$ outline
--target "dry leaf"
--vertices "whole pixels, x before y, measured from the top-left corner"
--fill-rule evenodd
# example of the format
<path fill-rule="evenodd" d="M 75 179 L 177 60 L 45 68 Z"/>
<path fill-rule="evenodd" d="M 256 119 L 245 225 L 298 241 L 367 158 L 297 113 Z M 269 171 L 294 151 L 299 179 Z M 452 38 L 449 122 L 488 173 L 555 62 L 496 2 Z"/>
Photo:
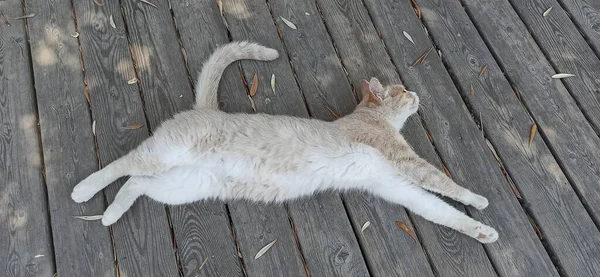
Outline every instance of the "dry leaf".
<path fill-rule="evenodd" d="M 89 221 L 98 220 L 102 219 L 103 215 L 94 215 L 90 216 L 72 216 L 75 218 L 84 220 Z"/>
<path fill-rule="evenodd" d="M 310 13 L 306 12 L 305 11 L 305 15 L 310 16 Z"/>
<path fill-rule="evenodd" d="M 414 45 L 415 45 L 415 44 L 411 36 L 405 31 L 403 31 L 404 36 Z"/>
<path fill-rule="evenodd" d="M 37 14 L 33 13 L 28 14 L 23 16 L 13 18 L 14 20 L 23 19 L 31 18 L 35 16 Z"/>
<path fill-rule="evenodd" d="M 531 145 L 535 136 L 535 135 L 537 131 L 537 125 L 534 123 L 531 127 L 530 131 L 529 140 L 529 145 Z"/>
<path fill-rule="evenodd" d="M 531 224 L 539 238 L 540 239 L 542 239 L 542 235 L 541 231 L 538 227 L 534 220 L 529 215 L 527 216 Z"/>
<path fill-rule="evenodd" d="M 549 15 L 553 8 L 552 6 L 550 7 L 545 11 L 544 11 L 542 15 L 544 16 L 542 17 L 545 17 Z"/>
<path fill-rule="evenodd" d="M 521 100 L 519 91 L 518 91 L 517 87 L 512 87 L 513 91 L 519 100 Z"/>
<path fill-rule="evenodd" d="M 127 130 L 133 130 L 138 129 L 144 126 L 144 124 L 138 124 L 134 125 L 128 126 L 123 129 Z"/>
<path fill-rule="evenodd" d="M 274 94 L 275 92 L 275 74 L 272 74 L 271 81 L 271 87 Z"/>
<path fill-rule="evenodd" d="M 413 0 L 410 0 L 411 3 L 416 13 L 419 20 L 423 17 L 422 16 L 421 10 L 417 3 Z"/>
<path fill-rule="evenodd" d="M 259 252 L 255 255 L 254 259 L 257 259 L 264 255 L 276 242 L 277 240 L 276 238 L 275 240 L 268 244 L 258 251 Z"/>
<path fill-rule="evenodd" d="M 94 3 L 99 6 L 101 6 L 105 5 L 105 4 L 104 0 L 94 0 Z"/>
<path fill-rule="evenodd" d="M 432 46 L 423 54 L 411 64 L 411 66 L 415 66 L 422 63 L 429 54 L 433 48 L 433 46 Z"/>
<path fill-rule="evenodd" d="M 134 84 L 138 82 L 138 79 L 134 77 L 134 78 L 131 79 L 126 82 L 129 84 Z"/>
<path fill-rule="evenodd" d="M 441 50 L 438 50 L 438 54 L 440 58 L 442 57 L 442 53 Z"/>
<path fill-rule="evenodd" d="M 328 107 L 325 108 L 337 119 L 341 118 L 340 117 L 339 115 L 330 108 Z"/>
<path fill-rule="evenodd" d="M 115 23 L 113 19 L 113 17 L 111 14 L 109 18 L 109 23 L 112 28 L 115 29 L 116 29 L 116 27 Z"/>
<path fill-rule="evenodd" d="M 428 140 L 431 142 L 429 143 L 433 143 L 433 141 L 432 137 L 429 132 L 426 131 L 426 136 L 427 134 Z"/>
<path fill-rule="evenodd" d="M 280 16 L 280 17 L 285 24 L 292 29 L 296 30 L 297 28 L 295 24 L 284 18 Z"/>
<path fill-rule="evenodd" d="M 1 11 L 0 14 L 0 18 L 1 18 L 3 23 L 8 26 L 10 27 L 11 25 L 7 19 Z"/>
<path fill-rule="evenodd" d="M 396 221 L 396 224 L 403 230 L 407 233 L 416 241 L 417 241 L 417 238 L 415 234 L 411 231 L 407 225 L 400 221 Z"/>
<path fill-rule="evenodd" d="M 365 230 L 371 225 L 370 221 L 368 221 L 364 223 L 361 229 L 361 233 Z"/>
<path fill-rule="evenodd" d="M 496 151 L 491 143 L 488 139 L 485 139 L 485 141 L 488 147 L 492 153 L 494 157 L 498 163 L 501 163 L 500 159 Z"/>
<path fill-rule="evenodd" d="M 200 271 L 207 262 L 208 260 L 208 256 L 202 263 L 201 265 L 200 265 L 198 270 Z"/>
<path fill-rule="evenodd" d="M 78 32 L 74 32 L 76 33 L 70 35 L 74 38 L 78 38 L 79 37 L 79 33 Z"/>
<path fill-rule="evenodd" d="M 251 88 L 249 94 L 250 96 L 254 96 L 256 94 L 258 86 L 258 78 L 256 74 L 255 74 L 252 81 Z"/>
<path fill-rule="evenodd" d="M 484 65 L 480 71 L 479 76 L 480 77 L 481 77 L 487 69 L 488 66 L 486 64 L 485 67 Z"/>
<path fill-rule="evenodd" d="M 471 84 L 470 91 L 470 95 L 473 96 L 474 96 L 475 92 L 473 87 Z"/>
<path fill-rule="evenodd" d="M 157 5 L 154 4 L 146 0 L 139 0 L 142 2 L 149 5 L 155 7 L 153 8 L 158 8 Z"/>
<path fill-rule="evenodd" d="M 564 73 L 559 73 L 561 74 L 557 74 L 550 76 L 554 79 L 558 79 L 572 77 L 576 76 L 573 74 Z"/>
<path fill-rule="evenodd" d="M 92 131 L 95 136 L 96 133 L 96 121 L 93 121 L 92 126 Z"/>
<path fill-rule="evenodd" d="M 222 2 L 221 0 L 217 0 L 216 2 L 221 16 L 223 15 L 223 11 Z"/>

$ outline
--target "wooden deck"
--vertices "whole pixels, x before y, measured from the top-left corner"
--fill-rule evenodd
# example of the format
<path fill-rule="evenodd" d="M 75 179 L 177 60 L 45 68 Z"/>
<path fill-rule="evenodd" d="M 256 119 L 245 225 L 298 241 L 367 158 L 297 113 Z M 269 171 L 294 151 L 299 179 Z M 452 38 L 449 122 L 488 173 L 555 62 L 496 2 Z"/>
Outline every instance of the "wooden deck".
<path fill-rule="evenodd" d="M 98 0 L 71 0 L 0 0 L 0 246 L 0 276 L 216 276 L 600 276 L 600 0 L 392 0 L 162 0 Z M 143 197 L 111 228 L 72 216 L 102 214 L 122 184 L 112 185 L 84 205 L 70 200 L 71 189 L 86 176 L 128 152 L 173 114 L 192 107 L 194 82 L 203 62 L 217 46 L 232 40 L 252 40 L 279 50 L 282 57 L 272 62 L 243 61 L 228 68 L 220 85 L 220 107 L 229 112 L 261 112 L 331 120 L 354 111 L 360 81 L 374 76 L 386 83 L 402 83 L 421 96 L 420 116 L 413 116 L 403 131 L 413 148 L 426 159 L 446 171 L 456 182 L 490 199 L 490 206 L 482 211 L 454 203 L 459 209 L 499 230 L 500 240 L 486 246 L 445 227 L 432 224 L 400 207 L 363 193 L 326 193 L 281 205 L 263 205 L 240 201 L 229 202 L 209 201 L 169 208 Z M 247 94 L 254 75 L 258 76 L 258 92 L 250 98 Z M 274 240 L 278 242 L 263 256 L 255 260 L 256 252 Z M 576 76 L 564 79 L 550 78 L 557 73 L 570 73 Z M 411 64 L 429 49 L 433 49 L 419 65 Z M 410 233 L 398 228 L 397 221 L 407 225 Z M 275 92 L 270 85 L 272 74 L 276 76 Z M 533 137 L 529 134 L 534 124 L 538 128 Z M 366 221 L 372 225 L 361 232 Z"/>

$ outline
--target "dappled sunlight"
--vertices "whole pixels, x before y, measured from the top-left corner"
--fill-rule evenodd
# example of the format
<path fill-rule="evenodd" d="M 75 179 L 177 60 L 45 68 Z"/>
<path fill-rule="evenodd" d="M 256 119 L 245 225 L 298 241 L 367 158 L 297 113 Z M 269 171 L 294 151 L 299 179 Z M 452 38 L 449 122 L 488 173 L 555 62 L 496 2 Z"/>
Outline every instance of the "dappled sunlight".
<path fill-rule="evenodd" d="M 117 64 L 115 70 L 117 72 L 126 80 L 129 80 L 135 77 L 136 77 L 134 68 L 133 67 L 131 59 L 130 60 L 127 56 L 126 58 L 122 58 Z"/>
<path fill-rule="evenodd" d="M 151 67 L 152 50 L 149 47 L 141 45 L 132 45 L 131 47 L 135 60 L 138 70 L 149 70 Z M 127 61 L 123 60 L 119 62 L 117 70 L 123 74 L 127 68 L 127 65 L 123 65 Z M 123 71 L 120 69 L 123 68 Z"/>
<path fill-rule="evenodd" d="M 53 48 L 49 47 L 45 42 L 46 41 L 39 41 L 34 54 L 36 64 L 43 66 L 52 66 L 56 64 L 58 60 L 57 54 L 56 53 Z"/>
<path fill-rule="evenodd" d="M 246 1 L 235 1 L 237 2 L 229 1 L 222 1 L 225 2 L 223 5 L 224 12 L 233 16 L 237 19 L 243 20 L 251 17 L 251 13 L 249 10 L 248 6 L 246 5 Z"/>

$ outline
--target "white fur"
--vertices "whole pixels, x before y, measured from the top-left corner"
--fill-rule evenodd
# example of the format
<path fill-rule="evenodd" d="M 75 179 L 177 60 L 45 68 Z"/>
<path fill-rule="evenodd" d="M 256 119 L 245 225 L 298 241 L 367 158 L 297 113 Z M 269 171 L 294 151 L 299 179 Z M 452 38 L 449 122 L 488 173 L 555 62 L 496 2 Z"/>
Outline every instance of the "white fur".
<path fill-rule="evenodd" d="M 239 57 L 267 59 L 276 57 L 276 51 L 256 44 L 234 43 L 223 47 L 214 54 L 205 65 L 199 83 L 197 109 L 178 114 L 155 131 L 154 135 L 128 154 L 88 177 L 74 188 L 72 198 L 77 202 L 85 202 L 118 178 L 127 175 L 131 176 L 103 215 L 103 225 L 113 224 L 125 213 L 139 196 L 146 195 L 162 203 L 177 205 L 212 198 L 227 199 L 244 199 L 267 202 L 289 200 L 330 189 L 339 190 L 358 189 L 370 192 L 391 202 L 400 204 L 429 220 L 457 230 L 486 243 L 495 241 L 499 236 L 494 229 L 470 218 L 424 189 L 440 193 L 463 203 L 482 209 L 488 205 L 487 199 L 457 185 L 444 174 L 415 155 L 397 131 L 418 106 L 417 94 L 405 92 L 402 87 L 383 88 L 375 78 L 370 81 L 373 88 L 382 90 L 374 104 L 364 100 L 354 113 L 334 122 L 325 122 L 319 120 L 261 114 L 227 114 L 216 109 L 216 85 L 226 65 Z M 248 47 L 252 48 L 253 54 L 247 55 Z M 234 54 L 244 48 L 245 54 Z"/>

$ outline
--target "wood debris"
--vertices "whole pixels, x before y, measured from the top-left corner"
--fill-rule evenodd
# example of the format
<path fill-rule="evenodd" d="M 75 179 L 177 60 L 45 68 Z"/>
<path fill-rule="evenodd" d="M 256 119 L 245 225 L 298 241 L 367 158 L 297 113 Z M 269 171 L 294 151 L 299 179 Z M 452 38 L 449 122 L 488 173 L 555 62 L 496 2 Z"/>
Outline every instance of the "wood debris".
<path fill-rule="evenodd" d="M 139 80 L 135 77 L 127 81 L 128 84 L 134 84 L 138 82 Z"/>
<path fill-rule="evenodd" d="M 429 54 L 433 48 L 433 46 L 432 46 L 424 53 L 411 64 L 411 66 L 415 66 L 421 64 L 426 58 Z"/>
<path fill-rule="evenodd" d="M 274 94 L 275 92 L 275 74 L 272 74 L 271 79 L 271 87 Z"/>
<path fill-rule="evenodd" d="M 74 33 L 70 35 L 74 38 L 78 38 L 79 37 L 79 33 L 77 32 Z"/>
<path fill-rule="evenodd" d="M 98 220 L 102 219 L 103 215 L 93 215 L 89 216 L 72 216 L 75 218 L 84 220 L 89 221 Z"/>
<path fill-rule="evenodd" d="M 155 7 L 153 8 L 158 8 L 157 5 L 154 4 L 146 0 L 140 0 L 141 2 L 149 5 Z"/>
<path fill-rule="evenodd" d="M 533 219 L 533 218 L 528 215 L 529 216 L 527 216 L 531 224 L 539 238 L 540 239 L 542 239 L 542 233 L 541 231 Z"/>
<path fill-rule="evenodd" d="M 14 20 L 23 19 L 31 18 L 35 16 L 37 14 L 33 13 L 28 14 L 23 16 L 13 18 Z"/>
<path fill-rule="evenodd" d="M 7 19 L 1 11 L 0 14 L 0 18 L 4 24 L 10 27 L 11 25 Z"/>
<path fill-rule="evenodd" d="M 223 16 L 223 9 L 222 2 L 221 0 L 217 0 L 216 2 L 220 15 Z"/>
<path fill-rule="evenodd" d="M 208 261 L 208 257 L 206 258 L 205 259 L 199 267 L 198 270 L 200 271 L 204 266 L 207 262 Z"/>
<path fill-rule="evenodd" d="M 537 125 L 534 123 L 531 127 L 530 131 L 529 140 L 529 145 L 531 145 L 536 134 L 537 130 Z"/>
<path fill-rule="evenodd" d="M 364 223 L 361 229 L 361 233 L 367 229 L 371 224 L 370 221 L 368 221 Z"/>
<path fill-rule="evenodd" d="M 446 175 L 450 178 L 452 178 L 450 173 L 446 166 L 443 164 L 442 163 L 442 168 Z"/>
<path fill-rule="evenodd" d="M 84 95 L 89 105 L 91 105 L 90 95 L 89 91 L 89 87 L 86 85 L 84 88 Z"/>
<path fill-rule="evenodd" d="M 397 226 L 398 226 L 408 234 L 416 241 L 418 241 L 416 236 L 409 228 L 406 224 L 400 221 L 396 221 Z"/>
<path fill-rule="evenodd" d="M 324 107 L 337 119 L 341 118 L 340 117 L 339 115 L 330 108 L 328 107 Z"/>
<path fill-rule="evenodd" d="M 116 29 L 116 26 L 112 15 L 110 15 L 109 19 L 109 23 L 112 28 L 115 29 Z"/>
<path fill-rule="evenodd" d="M 419 20 L 421 20 L 422 16 L 422 13 L 420 8 L 416 2 L 414 1 L 416 0 L 410 0 L 411 4 L 412 5 Z"/>
<path fill-rule="evenodd" d="M 551 76 L 554 79 L 559 79 L 572 77 L 576 76 L 574 74 L 564 73 L 558 73 L 560 74 L 555 74 Z"/>
<path fill-rule="evenodd" d="M 470 95 L 473 96 L 475 95 L 475 92 L 473 87 L 471 84 L 470 89 Z"/>
<path fill-rule="evenodd" d="M 405 31 L 403 31 L 403 34 L 414 46 L 415 44 L 410 34 L 409 34 Z"/>
<path fill-rule="evenodd" d="M 94 0 L 94 3 L 98 6 L 104 6 L 105 4 L 104 0 Z"/>
<path fill-rule="evenodd" d="M 256 94 L 258 87 L 258 78 L 257 74 L 255 74 L 252 81 L 251 88 L 248 95 L 253 96 Z"/>
<path fill-rule="evenodd" d="M 96 135 L 96 121 L 94 120 L 92 124 L 92 129 L 93 135 Z"/>
<path fill-rule="evenodd" d="M 123 128 L 126 130 L 133 130 L 138 129 L 144 126 L 144 124 L 135 124 L 137 125 L 133 125 L 125 127 Z"/>
<path fill-rule="evenodd" d="M 479 77 L 481 77 L 487 69 L 488 66 L 486 65 L 484 66 L 483 66 L 479 73 Z"/>
<path fill-rule="evenodd" d="M 296 25 L 285 18 L 284 18 L 280 16 L 280 17 L 285 24 L 292 29 L 296 30 L 297 29 Z"/>
<path fill-rule="evenodd" d="M 255 256 L 254 259 L 257 259 L 264 255 L 276 242 L 278 240 L 276 239 L 270 243 L 266 245 L 261 249 L 258 252 Z"/>
<path fill-rule="evenodd" d="M 542 17 L 545 17 L 549 15 L 553 8 L 552 6 L 550 7 L 545 11 L 544 11 L 542 15 L 544 16 Z"/>

